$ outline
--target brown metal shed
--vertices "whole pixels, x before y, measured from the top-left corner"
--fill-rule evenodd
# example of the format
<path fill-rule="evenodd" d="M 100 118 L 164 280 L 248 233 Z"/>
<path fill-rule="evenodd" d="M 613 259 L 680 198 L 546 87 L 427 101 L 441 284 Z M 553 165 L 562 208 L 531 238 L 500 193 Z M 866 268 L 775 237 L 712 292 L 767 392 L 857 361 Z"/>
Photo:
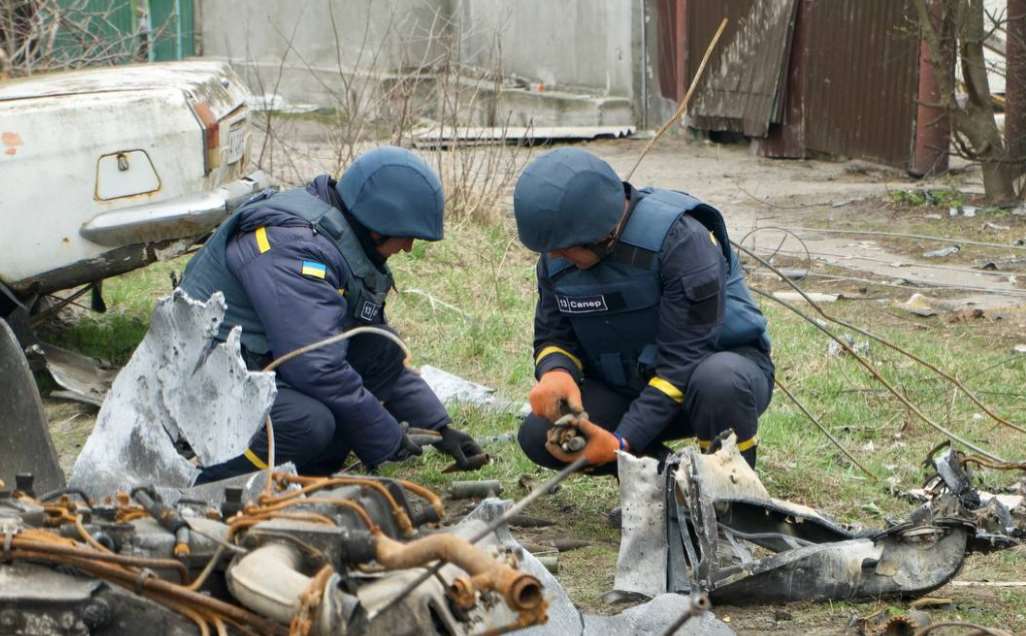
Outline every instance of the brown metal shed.
<path fill-rule="evenodd" d="M 683 28 L 659 30 L 664 34 L 686 37 L 685 46 L 661 46 L 661 67 L 687 68 L 687 82 L 660 82 L 663 89 L 668 85 L 689 83 L 715 30 L 725 16 L 730 22 L 689 109 L 690 125 L 703 130 L 740 132 L 759 140 L 759 153 L 772 157 L 804 157 L 816 153 L 865 158 L 908 169 L 912 166 L 915 143 L 920 55 L 920 41 L 910 0 L 776 0 L 757 2 L 750 0 L 661 0 L 682 16 Z M 674 12 L 661 7 L 660 18 Z"/>

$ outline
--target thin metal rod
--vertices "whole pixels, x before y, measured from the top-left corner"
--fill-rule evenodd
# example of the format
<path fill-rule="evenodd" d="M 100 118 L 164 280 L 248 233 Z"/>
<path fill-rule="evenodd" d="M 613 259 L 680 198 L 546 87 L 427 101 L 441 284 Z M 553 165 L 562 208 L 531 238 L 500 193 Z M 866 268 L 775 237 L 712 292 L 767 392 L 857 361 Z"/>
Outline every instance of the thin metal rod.
<path fill-rule="evenodd" d="M 998 461 L 1005 461 L 999 457 L 974 444 L 945 428 L 928 417 L 914 404 L 902 395 L 866 360 L 841 338 L 792 305 L 772 295 L 753 287 L 751 291 L 782 305 L 824 333 L 836 342 L 886 388 L 893 395 L 921 419 L 930 426 L 950 439 L 967 447 L 988 458 Z"/>
<path fill-rule="evenodd" d="M 682 99 L 675 112 L 660 128 L 644 147 L 636 162 L 626 176 L 625 181 L 629 181 L 645 156 L 653 146 L 669 128 L 683 115 L 694 92 L 703 74 L 706 65 L 719 39 L 726 27 L 728 21 L 725 17 L 713 36 L 686 94 Z"/>
<path fill-rule="evenodd" d="M 662 636 L 671 636 L 692 618 L 700 616 L 710 608 L 710 601 L 708 595 L 704 592 L 692 593 L 689 597 L 689 607 L 680 617 L 663 632 Z"/>
<path fill-rule="evenodd" d="M 1017 431 L 1026 434 L 1026 429 L 1007 420 L 997 414 L 989 407 L 976 397 L 974 393 L 969 389 L 957 378 L 917 355 L 875 334 L 846 321 L 834 317 L 826 313 L 819 304 L 815 302 L 797 285 L 771 264 L 754 253 L 737 243 L 731 242 L 735 247 L 756 260 L 765 267 L 779 276 L 782 280 L 803 297 L 820 316 L 829 321 L 844 327 L 869 338 L 897 352 L 922 365 L 948 381 L 959 389 L 977 406 L 998 423 Z"/>
<path fill-rule="evenodd" d="M 515 504 L 501 516 L 493 521 L 484 529 L 472 537 L 469 542 L 473 545 L 507 522 L 542 495 L 574 473 L 588 464 L 586 457 L 581 457 L 565 467 L 543 484 L 537 487 Z M 368 622 L 373 621 L 377 616 L 391 608 L 424 582 L 436 574 L 444 565 L 445 561 L 438 561 L 401 590 L 381 608 L 373 612 L 368 618 Z"/>
<path fill-rule="evenodd" d="M 1014 250 L 1026 251 L 1026 246 L 975 241 L 959 238 L 954 238 L 914 234 L 880 231 L 858 230 L 830 229 L 806 227 L 790 227 L 789 229 L 795 231 L 817 232 L 831 234 L 843 234 L 908 238 L 938 242 L 944 242 L 985 247 L 991 247 Z"/>
<path fill-rule="evenodd" d="M 274 360 L 262 370 L 266 372 L 272 371 L 283 364 L 306 353 L 343 341 L 360 334 L 369 333 L 388 338 L 398 345 L 402 350 L 406 358 L 412 357 L 410 349 L 397 335 L 385 329 L 372 326 L 360 326 L 296 349 Z M 272 422 L 269 413 L 265 420 L 265 428 L 268 448 L 267 459 L 265 492 L 270 493 L 272 486 L 272 476 L 275 465 L 275 442 Z"/>
<path fill-rule="evenodd" d="M 776 384 L 785 394 L 802 412 L 808 419 L 812 421 L 847 458 L 867 475 L 876 481 L 879 481 L 879 477 L 868 469 L 855 458 L 811 412 L 777 379 L 774 380 Z"/>

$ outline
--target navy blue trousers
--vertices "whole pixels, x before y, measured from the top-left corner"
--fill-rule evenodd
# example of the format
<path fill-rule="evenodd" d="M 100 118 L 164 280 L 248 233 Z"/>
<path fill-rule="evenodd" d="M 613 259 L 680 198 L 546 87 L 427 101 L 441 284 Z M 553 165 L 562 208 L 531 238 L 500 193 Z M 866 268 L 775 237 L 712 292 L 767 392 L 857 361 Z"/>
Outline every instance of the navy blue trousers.
<path fill-rule="evenodd" d="M 300 474 L 316 476 L 333 474 L 341 468 L 350 451 L 348 431 L 362 429 L 345 422 L 339 422 L 324 404 L 290 387 L 279 385 L 277 396 L 270 413 L 274 432 L 276 464 L 294 462 Z M 387 382 L 365 382 L 365 387 L 373 393 L 397 420 L 418 428 L 437 429 L 448 424 L 450 419 L 444 407 L 427 384 L 419 375 L 404 367 L 394 379 L 390 377 Z M 224 463 L 204 468 L 195 483 L 199 484 L 224 479 L 266 467 L 267 451 L 266 430 L 262 427 L 253 437 L 244 453 Z"/>
<path fill-rule="evenodd" d="M 710 355 L 696 367 L 684 392 L 684 400 L 680 414 L 670 422 L 648 449 L 632 449 L 635 454 L 662 457 L 670 452 L 663 442 L 670 440 L 695 437 L 704 449 L 708 449 L 717 436 L 730 428 L 734 431 L 743 456 L 754 467 L 756 458 L 758 419 L 770 403 L 773 385 L 773 366 L 766 354 L 759 350 L 747 348 L 742 350 L 721 352 Z M 585 377 L 581 386 L 583 407 L 592 422 L 610 431 L 615 430 L 634 397 L 614 390 L 598 380 Z M 535 463 L 547 468 L 560 469 L 565 465 L 545 450 L 546 435 L 551 424 L 543 418 L 528 414 L 519 430 L 518 441 L 525 454 Z M 591 474 L 616 474 L 616 462 L 594 468 Z"/>

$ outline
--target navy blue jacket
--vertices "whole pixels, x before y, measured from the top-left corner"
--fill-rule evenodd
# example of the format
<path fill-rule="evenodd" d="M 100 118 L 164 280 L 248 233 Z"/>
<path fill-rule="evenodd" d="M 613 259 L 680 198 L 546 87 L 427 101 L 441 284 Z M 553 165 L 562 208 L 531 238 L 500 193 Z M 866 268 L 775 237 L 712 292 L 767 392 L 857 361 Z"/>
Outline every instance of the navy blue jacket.
<path fill-rule="evenodd" d="M 539 298 L 536 307 L 534 345 L 537 377 L 554 368 L 564 368 L 580 381 L 581 376 L 595 378 L 635 399 L 615 430 L 635 449 L 644 449 L 679 415 L 684 393 L 695 367 L 712 353 L 745 345 L 769 351 L 764 319 L 748 296 L 739 265 L 732 265 L 726 256 L 729 245 L 719 212 L 696 201 L 704 215 L 720 220 L 713 224 L 721 239 L 716 241 L 712 230 L 691 214 L 683 214 L 672 220 L 657 251 L 648 253 L 657 260 L 655 264 L 638 269 L 623 264 L 623 258 L 608 254 L 599 265 L 580 273 L 568 263 L 541 256 L 537 270 Z M 654 344 L 651 359 L 630 361 L 645 368 L 644 377 L 615 381 L 610 371 L 601 367 L 601 359 L 610 357 L 585 348 L 579 328 L 599 331 L 598 340 L 613 338 L 622 342 L 639 341 Z M 642 271 L 652 266 L 658 274 L 652 310 L 621 314 L 611 313 L 613 299 L 641 295 L 641 290 L 624 288 L 625 271 Z M 555 287 L 564 286 L 562 276 L 592 280 L 590 295 L 560 298 Z M 744 341 L 725 344 L 720 340 L 726 324 L 735 326 L 740 319 L 747 336 Z M 628 189 L 631 205 L 657 191 Z M 567 306 L 570 302 L 585 303 L 590 301 L 602 306 L 597 308 Z M 633 260 L 645 255 L 643 250 L 626 252 Z M 593 316 L 575 326 L 575 316 Z M 634 214 L 629 225 L 646 221 Z"/>
<path fill-rule="evenodd" d="M 383 309 L 370 321 L 353 317 L 348 306 L 346 292 L 353 280 L 346 261 L 331 241 L 314 231 L 309 222 L 296 216 L 256 204 L 243 210 L 239 219 L 237 233 L 227 244 L 226 261 L 230 272 L 242 286 L 262 325 L 272 358 L 362 324 L 386 325 Z M 391 457 L 399 447 L 402 435 L 398 422 L 365 385 L 357 361 L 350 359 L 350 341 L 344 341 L 302 355 L 277 368 L 279 380 L 327 405 L 338 422 L 353 423 L 342 433 L 350 437 L 351 447 L 365 465 L 376 466 Z M 329 178 L 321 175 L 306 189 L 327 203 L 341 207 Z M 366 347 L 369 357 L 389 349 L 379 337 L 380 347 Z"/>

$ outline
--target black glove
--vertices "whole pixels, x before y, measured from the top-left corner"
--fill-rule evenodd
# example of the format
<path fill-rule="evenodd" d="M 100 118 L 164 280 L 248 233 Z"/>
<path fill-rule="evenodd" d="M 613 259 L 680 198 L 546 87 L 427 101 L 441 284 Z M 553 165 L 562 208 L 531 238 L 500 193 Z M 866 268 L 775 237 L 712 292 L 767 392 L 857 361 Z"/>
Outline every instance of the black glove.
<path fill-rule="evenodd" d="M 454 458 L 457 468 L 464 470 L 474 467 L 468 462 L 468 457 L 484 454 L 483 451 L 471 436 L 464 432 L 449 426 L 445 426 L 437 431 L 443 436 L 441 440 L 432 444 L 436 449 Z"/>
<path fill-rule="evenodd" d="M 408 426 L 404 421 L 401 425 L 402 431 L 402 439 L 399 447 L 390 459 L 392 461 L 401 462 L 415 456 L 419 456 L 423 453 L 423 449 L 413 441 L 407 433 Z"/>

